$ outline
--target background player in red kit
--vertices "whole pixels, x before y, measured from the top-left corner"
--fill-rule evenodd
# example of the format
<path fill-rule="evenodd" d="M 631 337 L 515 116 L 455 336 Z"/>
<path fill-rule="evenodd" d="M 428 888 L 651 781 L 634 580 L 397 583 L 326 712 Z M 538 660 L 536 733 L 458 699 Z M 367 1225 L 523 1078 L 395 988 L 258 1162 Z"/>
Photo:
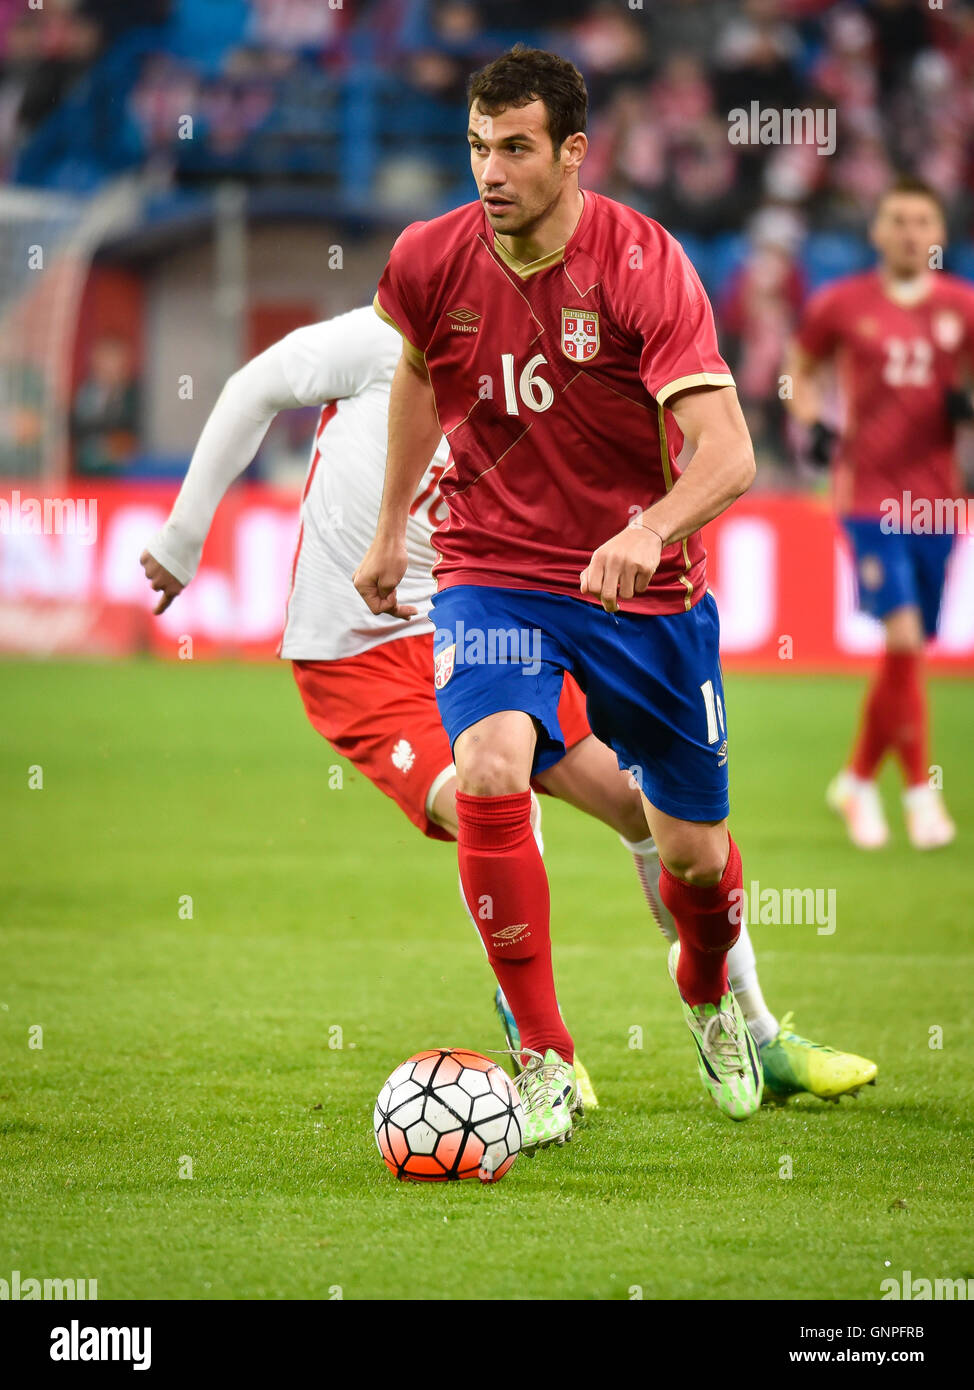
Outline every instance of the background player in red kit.
<path fill-rule="evenodd" d="M 726 954 L 739 933 L 740 854 L 727 832 L 727 748 L 716 607 L 708 590 L 699 528 L 746 490 L 754 475 L 753 455 L 731 376 L 719 352 L 709 302 L 681 248 L 658 224 L 619 203 L 579 189 L 587 98 L 578 69 L 553 54 L 517 47 L 472 78 L 469 138 L 479 200 L 401 234 L 380 283 L 376 308 L 403 333 L 404 351 L 392 385 L 386 481 L 376 535 L 355 581 L 372 610 L 411 615 L 395 594 L 406 565 L 402 535 L 415 487 L 443 428 L 455 462 L 440 481 L 450 516 L 436 534 L 435 685 L 457 767 L 460 874 L 468 904 L 516 1019 L 527 1062 L 521 1082 L 528 1148 L 569 1137 L 575 1092 L 572 1041 L 558 1013 L 552 980 L 547 879 L 530 830 L 529 778 L 562 754 L 556 695 L 567 669 L 585 689 L 590 726 L 637 778 L 663 865 L 659 887 L 680 934 L 671 962 L 707 1089 L 724 1112 L 743 1119 L 761 1104 L 762 1077 L 759 1056 L 727 981 Z M 526 650 L 492 661 L 491 634 L 520 632 Z M 682 477 L 674 462 L 686 437 L 696 450 Z"/>
<path fill-rule="evenodd" d="M 955 446 L 956 424 L 974 416 L 968 388 L 974 347 L 974 286 L 930 266 L 942 251 L 946 228 L 935 193 L 917 179 L 903 178 L 881 199 L 870 234 L 880 256 L 877 269 L 837 281 L 817 294 L 807 308 L 789 368 L 794 380 L 793 412 L 812 429 L 813 454 L 820 463 L 832 462 L 835 502 L 854 551 L 860 607 L 884 623 L 886 649 L 866 698 L 861 726 L 847 767 L 831 782 L 826 799 L 845 821 L 852 842 L 863 848 L 878 848 L 888 841 L 889 831 L 875 779 L 887 751 L 897 755 L 905 783 L 903 801 L 909 839 L 916 848 L 927 849 L 949 844 L 956 832 L 938 789 L 929 782 L 928 709 L 923 670 L 923 644 L 936 633 L 946 568 L 956 529 L 956 511 L 949 504 L 962 493 Z M 845 422 L 838 442 L 823 420 L 820 368 L 835 362 L 845 402 Z"/>

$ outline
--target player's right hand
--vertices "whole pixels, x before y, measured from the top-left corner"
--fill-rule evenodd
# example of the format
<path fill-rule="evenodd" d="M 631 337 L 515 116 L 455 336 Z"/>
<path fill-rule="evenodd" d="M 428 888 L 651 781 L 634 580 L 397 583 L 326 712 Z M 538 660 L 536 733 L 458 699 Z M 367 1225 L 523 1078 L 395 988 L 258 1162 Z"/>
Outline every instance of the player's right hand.
<path fill-rule="evenodd" d="M 153 612 L 156 616 L 163 613 L 185 586 L 153 557 L 148 550 L 144 550 L 140 557 L 140 562 L 153 590 L 163 593 Z"/>
<path fill-rule="evenodd" d="M 818 467 L 828 467 L 831 463 L 837 439 L 837 433 L 833 428 L 821 421 L 816 421 L 811 427 L 809 443 L 809 458 Z"/>
<path fill-rule="evenodd" d="M 353 576 L 353 583 L 373 614 L 388 613 L 395 617 L 405 620 L 415 615 L 418 611 L 415 606 L 403 605 L 398 602 L 397 586 L 407 572 L 408 556 L 404 541 L 389 542 L 381 541 L 376 537 Z"/>
<path fill-rule="evenodd" d="M 641 521 L 630 525 L 594 551 L 587 567 L 580 574 L 580 593 L 594 595 L 608 613 L 618 613 L 620 599 L 627 600 L 645 592 L 659 564 L 663 542 L 659 532 Z"/>

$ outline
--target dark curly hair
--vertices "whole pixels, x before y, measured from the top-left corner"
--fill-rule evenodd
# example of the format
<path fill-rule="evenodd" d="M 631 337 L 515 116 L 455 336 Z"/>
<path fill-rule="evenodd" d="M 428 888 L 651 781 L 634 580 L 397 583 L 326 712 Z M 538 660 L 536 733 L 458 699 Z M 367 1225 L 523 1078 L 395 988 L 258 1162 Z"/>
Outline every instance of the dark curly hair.
<path fill-rule="evenodd" d="M 556 156 L 564 141 L 574 133 L 586 130 L 588 95 L 583 77 L 573 63 L 545 50 L 529 48 L 522 44 L 518 44 L 470 76 L 467 87 L 468 108 L 475 102 L 485 115 L 494 116 L 511 107 L 522 107 L 540 99 L 546 108 L 548 129 Z"/>

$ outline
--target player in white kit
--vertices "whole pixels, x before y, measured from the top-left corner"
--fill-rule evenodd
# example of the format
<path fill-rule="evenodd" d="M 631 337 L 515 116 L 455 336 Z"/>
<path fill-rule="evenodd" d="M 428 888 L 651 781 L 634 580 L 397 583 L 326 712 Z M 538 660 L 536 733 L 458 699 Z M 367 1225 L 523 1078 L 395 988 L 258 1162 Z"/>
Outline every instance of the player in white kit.
<path fill-rule="evenodd" d="M 369 611 L 351 579 L 373 536 L 384 479 L 390 385 L 401 351 L 401 339 L 369 306 L 295 331 L 241 368 L 227 382 L 204 428 L 168 521 L 142 552 L 141 560 L 151 587 L 162 595 L 154 611 L 162 613 L 195 574 L 216 509 L 230 485 L 252 461 L 274 416 L 283 409 L 322 406 L 301 504 L 300 525 L 280 655 L 290 661 L 311 724 L 399 807 L 431 839 L 456 839 L 455 772 L 448 740 L 438 715 L 433 678 L 433 625 L 427 616 L 435 586 L 433 533 L 446 514 L 438 482 L 451 463 L 447 441 L 442 438 L 416 492 L 407 528 L 408 569 L 397 589 L 399 600 L 416 611 L 408 621 Z M 638 788 L 588 727 L 582 692 L 567 674 L 557 715 L 565 737 L 566 757 L 534 779 L 533 788 L 559 797 L 615 828 L 633 859 L 651 913 L 667 941 L 676 940 L 676 929 L 658 894 L 659 860 L 646 824 Z M 808 1042 L 779 1024 L 764 1001 L 745 924 L 728 960 L 730 982 L 763 1058 L 768 1100 L 782 1100 L 803 1089 L 829 1099 L 857 1089 L 875 1077 L 875 1063 Z M 540 844 L 540 806 L 535 803 L 535 825 Z"/>

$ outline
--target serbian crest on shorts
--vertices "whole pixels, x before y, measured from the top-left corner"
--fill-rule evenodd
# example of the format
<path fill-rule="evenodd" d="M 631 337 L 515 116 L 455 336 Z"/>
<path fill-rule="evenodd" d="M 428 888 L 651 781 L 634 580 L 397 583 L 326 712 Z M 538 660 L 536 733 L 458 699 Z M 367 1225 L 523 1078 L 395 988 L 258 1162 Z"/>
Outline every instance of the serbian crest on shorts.
<path fill-rule="evenodd" d="M 598 353 L 600 345 L 599 317 L 597 312 L 578 309 L 561 308 L 561 347 L 564 354 L 571 360 L 578 363 L 587 363 Z"/>
<path fill-rule="evenodd" d="M 441 689 L 446 685 L 453 673 L 455 662 L 456 644 L 454 643 L 434 656 L 434 685 L 436 689 Z"/>
<path fill-rule="evenodd" d="M 884 565 L 878 556 L 870 554 L 862 557 L 859 566 L 859 576 L 860 582 L 865 589 L 872 591 L 878 591 L 882 586 L 885 578 Z"/>

